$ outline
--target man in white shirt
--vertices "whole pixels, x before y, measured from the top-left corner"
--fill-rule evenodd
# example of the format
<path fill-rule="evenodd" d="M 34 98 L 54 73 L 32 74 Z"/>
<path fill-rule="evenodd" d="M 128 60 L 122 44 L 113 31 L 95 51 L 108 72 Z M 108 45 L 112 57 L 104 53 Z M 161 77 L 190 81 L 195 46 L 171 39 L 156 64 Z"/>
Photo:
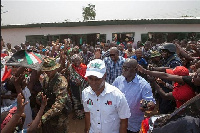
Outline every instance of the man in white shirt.
<path fill-rule="evenodd" d="M 128 104 L 124 95 L 119 89 L 105 82 L 106 78 L 106 69 L 105 64 L 102 60 L 98 59 L 97 59 L 90 61 L 90 62 L 87 66 L 86 75 L 85 75 L 87 78 L 89 83 L 89 87 L 85 88 L 82 93 L 82 98 L 85 114 L 85 133 L 127 133 L 128 119 L 131 116 L 130 111 Z"/>

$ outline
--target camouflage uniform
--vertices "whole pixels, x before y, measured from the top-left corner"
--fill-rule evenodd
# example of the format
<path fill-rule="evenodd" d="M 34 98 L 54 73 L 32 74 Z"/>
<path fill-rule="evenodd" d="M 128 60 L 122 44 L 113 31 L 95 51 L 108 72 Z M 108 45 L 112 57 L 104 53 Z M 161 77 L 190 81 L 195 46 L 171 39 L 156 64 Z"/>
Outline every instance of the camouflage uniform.
<path fill-rule="evenodd" d="M 59 73 L 56 73 L 54 77 L 53 77 L 49 82 L 47 77 L 44 78 L 43 87 L 42 92 L 43 90 L 44 95 L 46 95 L 48 99 L 49 98 L 46 108 L 45 113 L 42 117 L 42 129 L 43 133 L 65 133 L 68 131 L 67 126 L 68 122 L 67 117 L 67 113 L 66 104 L 67 106 L 70 102 L 71 104 L 70 98 L 69 98 L 67 89 L 68 83 L 65 77 L 60 75 Z M 37 97 L 39 100 L 40 94 Z"/>

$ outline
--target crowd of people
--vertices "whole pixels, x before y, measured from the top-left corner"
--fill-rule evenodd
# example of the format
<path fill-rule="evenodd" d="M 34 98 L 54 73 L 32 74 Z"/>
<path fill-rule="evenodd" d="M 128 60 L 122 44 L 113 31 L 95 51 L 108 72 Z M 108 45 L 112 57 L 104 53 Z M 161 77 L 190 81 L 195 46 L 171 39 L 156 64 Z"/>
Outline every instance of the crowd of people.
<path fill-rule="evenodd" d="M 73 113 L 73 119 L 85 119 L 85 133 L 137 133 L 142 132 L 141 125 L 147 111 L 155 111 L 147 117 L 157 114 L 169 114 L 195 96 L 199 96 L 200 88 L 200 40 L 196 41 L 192 40 L 175 40 L 172 42 L 167 42 L 157 43 L 147 40 L 144 44 L 139 41 L 136 43 L 129 41 L 118 43 L 116 42 L 98 43 L 92 47 L 90 44 L 76 45 L 71 44 L 68 39 L 61 40 L 57 40 L 43 44 L 38 43 L 32 46 L 27 42 L 12 47 L 10 43 L 5 44 L 1 37 L 1 133 L 20 132 L 61 133 L 68 132 L 68 117 L 69 113 Z M 43 63 L 39 71 L 28 67 L 15 65 L 10 66 L 5 64 L 11 57 L 22 50 L 36 54 L 40 54 L 43 58 Z M 200 128 L 200 122 L 197 126 Z"/>

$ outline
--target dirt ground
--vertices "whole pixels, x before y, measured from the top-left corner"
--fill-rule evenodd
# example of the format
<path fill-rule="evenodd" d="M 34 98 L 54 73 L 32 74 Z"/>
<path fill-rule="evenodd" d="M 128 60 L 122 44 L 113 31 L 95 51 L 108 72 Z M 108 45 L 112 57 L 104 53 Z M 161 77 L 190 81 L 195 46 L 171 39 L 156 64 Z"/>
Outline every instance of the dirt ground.
<path fill-rule="evenodd" d="M 69 133 L 84 133 L 85 119 L 80 120 L 78 119 L 73 120 L 72 118 L 73 116 L 72 112 L 69 116 Z"/>
<path fill-rule="evenodd" d="M 69 116 L 69 133 L 84 133 L 85 119 L 80 120 L 76 119 L 74 120 L 72 119 L 73 115 L 72 112 Z M 156 108 L 152 111 L 147 111 L 145 112 L 145 116 L 143 117 L 148 117 L 159 114 L 158 111 L 158 106 L 156 106 Z"/>

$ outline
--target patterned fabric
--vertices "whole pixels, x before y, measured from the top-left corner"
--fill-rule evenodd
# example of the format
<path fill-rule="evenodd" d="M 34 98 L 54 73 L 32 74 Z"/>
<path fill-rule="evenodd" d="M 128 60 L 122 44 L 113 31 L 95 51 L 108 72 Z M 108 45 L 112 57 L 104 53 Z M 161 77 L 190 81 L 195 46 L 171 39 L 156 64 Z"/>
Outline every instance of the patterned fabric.
<path fill-rule="evenodd" d="M 143 56 L 145 59 L 149 59 L 151 56 L 151 50 L 147 50 L 147 52 L 144 48 L 143 51 Z"/>
<path fill-rule="evenodd" d="M 146 68 L 148 64 L 146 60 L 143 58 L 139 59 L 141 60 L 137 59 L 137 56 L 135 55 L 130 58 L 132 58 L 136 60 L 137 60 L 138 64 L 139 64 L 144 67 Z"/>
<path fill-rule="evenodd" d="M 127 58 L 127 53 L 126 55 L 125 51 L 120 51 L 119 54 L 119 56 L 121 56 L 125 58 Z"/>
<path fill-rule="evenodd" d="M 110 57 L 106 57 L 104 60 L 106 67 L 106 71 L 107 75 L 106 78 L 106 82 L 110 83 L 111 85 L 115 79 L 122 74 L 122 67 L 125 61 L 125 58 L 124 58 L 120 56 L 119 55 L 119 60 L 115 63 L 116 62 L 112 61 Z"/>
<path fill-rule="evenodd" d="M 68 126 L 69 122 L 68 117 L 66 114 L 63 113 L 58 116 L 60 117 L 56 117 L 56 116 L 51 119 L 44 124 L 42 128 L 42 131 L 39 132 L 43 133 L 68 133 L 69 129 L 68 129 L 69 127 Z"/>
<path fill-rule="evenodd" d="M 87 51 L 87 54 L 84 54 L 82 50 L 80 53 L 79 53 L 82 58 L 82 62 L 86 65 L 93 59 L 94 55 L 89 51 Z"/>
<path fill-rule="evenodd" d="M 106 51 L 102 54 L 102 59 L 106 58 L 104 57 L 109 57 L 111 55 L 109 53 L 110 49 Z"/>
<path fill-rule="evenodd" d="M 171 56 L 167 59 L 165 60 L 163 60 L 163 66 L 167 67 L 174 68 L 177 66 L 182 66 L 182 64 L 181 59 L 176 55 L 178 54 L 175 54 Z"/>
<path fill-rule="evenodd" d="M 46 94 L 47 98 L 49 98 L 45 111 L 44 115 L 42 117 L 42 123 L 45 125 L 50 119 L 50 121 L 53 120 L 59 125 L 59 120 L 54 118 L 58 118 L 67 111 L 65 107 L 71 103 L 70 98 L 69 98 L 67 89 L 68 83 L 65 77 L 58 73 L 56 73 L 54 77 L 49 81 L 49 80 L 46 76 L 43 83 L 43 88 L 42 90 L 45 96 Z M 48 124 L 49 127 L 53 126 L 51 122 L 50 125 Z M 40 95 L 37 96 L 37 97 L 38 98 Z M 54 128 L 56 128 L 55 126 Z"/>
<path fill-rule="evenodd" d="M 83 89 L 87 87 L 88 85 L 88 81 L 84 78 L 86 70 L 87 67 L 84 65 L 80 65 L 80 67 L 78 71 L 78 68 L 77 68 L 71 64 L 68 69 L 69 69 L 70 75 L 70 89 L 72 93 L 72 99 L 76 116 L 78 119 L 82 119 L 84 116 L 84 112 L 82 111 L 83 107 L 81 103 L 81 98 Z M 77 79 L 81 81 L 81 85 L 79 86 L 76 85 L 76 81 Z M 81 69 L 83 69 L 83 70 L 79 70 Z"/>

